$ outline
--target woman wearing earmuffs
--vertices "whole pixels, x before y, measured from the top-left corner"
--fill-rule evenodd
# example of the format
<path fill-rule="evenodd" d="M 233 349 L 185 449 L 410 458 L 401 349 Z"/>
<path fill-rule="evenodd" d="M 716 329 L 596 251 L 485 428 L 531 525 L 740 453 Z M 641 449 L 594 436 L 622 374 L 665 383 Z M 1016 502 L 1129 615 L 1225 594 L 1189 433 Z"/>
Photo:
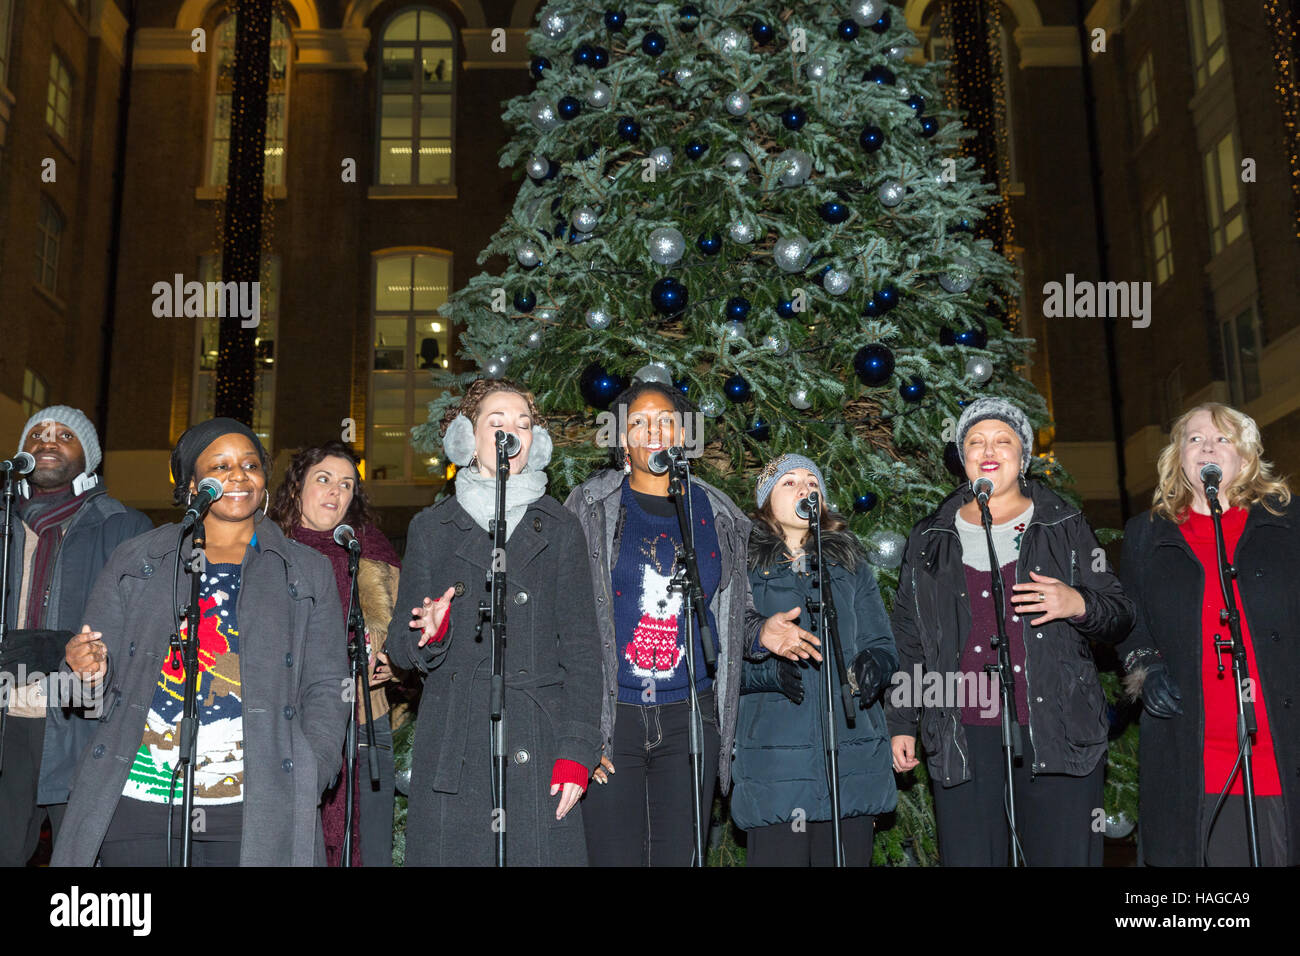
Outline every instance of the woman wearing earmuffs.
<path fill-rule="evenodd" d="M 424 683 L 415 736 L 406 833 L 408 865 L 491 865 L 495 859 L 496 829 L 504 822 L 509 866 L 587 865 L 587 852 L 579 800 L 600 754 L 601 667 L 592 580 L 585 561 L 586 543 L 577 519 L 545 493 L 552 443 L 529 392 L 505 380 L 477 380 L 443 419 L 444 450 L 458 467 L 455 493 L 420 512 L 410 523 L 400 585 L 386 647 L 392 666 L 419 674 Z M 489 716 L 491 633 L 479 614 L 480 602 L 489 602 L 494 540 L 487 530 L 495 514 L 496 431 L 514 434 L 520 442 L 506 481 L 507 636 L 505 654 L 506 814 L 493 813 Z"/>

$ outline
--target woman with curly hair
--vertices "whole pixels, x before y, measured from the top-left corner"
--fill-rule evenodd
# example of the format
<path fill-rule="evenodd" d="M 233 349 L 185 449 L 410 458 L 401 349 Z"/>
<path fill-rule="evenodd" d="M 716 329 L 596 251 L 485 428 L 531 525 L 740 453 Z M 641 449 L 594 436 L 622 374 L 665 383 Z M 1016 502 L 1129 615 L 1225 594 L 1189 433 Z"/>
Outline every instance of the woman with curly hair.
<path fill-rule="evenodd" d="M 1234 584 L 1257 727 L 1252 750 L 1261 864 L 1292 867 L 1300 863 L 1300 716 L 1300 615 L 1300 506 L 1264 457 L 1259 428 L 1250 416 L 1219 403 L 1206 403 L 1178 417 L 1157 463 L 1158 479 L 1151 509 L 1126 523 L 1120 578 L 1139 610 L 1132 632 L 1120 647 L 1131 694 L 1142 696 L 1147 714 L 1140 733 L 1139 840 L 1145 863 L 1162 866 L 1244 866 L 1250 863 L 1237 729 L 1236 692 L 1230 652 L 1217 653 L 1216 636 L 1227 640 L 1226 601 L 1219 579 L 1215 529 L 1200 473 L 1207 464 L 1221 470 L 1222 529 L 1227 560 L 1238 569 Z"/>
<path fill-rule="evenodd" d="M 499 828 L 505 827 L 507 863 L 512 866 L 587 865 L 587 850 L 579 801 L 599 755 L 600 661 L 592 582 L 584 559 L 586 545 L 577 519 L 545 493 L 552 442 L 530 392 L 506 380 L 480 380 L 445 414 L 442 426 L 445 455 L 458 466 L 454 494 L 419 512 L 409 526 L 405 564 L 386 646 L 393 666 L 418 673 L 424 683 L 416 726 L 407 827 L 407 862 L 411 865 L 491 865 Z M 491 599 L 491 571 L 503 561 L 508 583 L 504 708 L 507 755 L 505 813 L 494 806 L 489 701 L 492 638 L 479 607 Z M 496 433 L 502 432 L 519 439 L 505 483 L 506 548 L 496 556 L 490 526 L 496 515 Z"/>
<path fill-rule="evenodd" d="M 273 500 L 268 514 L 290 538 L 313 548 L 329 559 L 345 615 L 352 595 L 347 551 L 333 540 L 334 529 L 342 523 L 351 526 L 362 547 L 358 576 L 359 598 L 366 626 L 368 681 L 381 781 L 376 789 L 369 778 L 368 767 L 364 701 L 357 695 L 358 730 L 357 771 L 351 783 L 355 804 L 351 859 L 352 865 L 391 866 L 393 822 L 394 760 L 386 685 L 395 678 L 383 649 L 397 593 L 400 561 L 390 542 L 378 528 L 379 518 L 369 503 L 353 451 L 340 441 L 334 440 L 295 453 Z M 346 822 L 346 790 L 343 781 L 325 792 L 321 812 L 328 866 L 341 866 Z M 345 624 L 337 638 L 346 645 L 349 636 Z"/>

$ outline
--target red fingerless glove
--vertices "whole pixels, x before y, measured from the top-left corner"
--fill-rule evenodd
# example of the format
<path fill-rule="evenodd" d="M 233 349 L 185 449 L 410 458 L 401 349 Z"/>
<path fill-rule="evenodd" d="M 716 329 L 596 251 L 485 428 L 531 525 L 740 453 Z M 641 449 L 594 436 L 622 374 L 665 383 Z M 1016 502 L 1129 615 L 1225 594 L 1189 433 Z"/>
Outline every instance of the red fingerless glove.
<path fill-rule="evenodd" d="M 570 783 L 580 786 L 585 793 L 589 778 L 589 773 L 587 768 L 579 762 L 562 758 L 555 760 L 551 782 L 552 786 Z"/>

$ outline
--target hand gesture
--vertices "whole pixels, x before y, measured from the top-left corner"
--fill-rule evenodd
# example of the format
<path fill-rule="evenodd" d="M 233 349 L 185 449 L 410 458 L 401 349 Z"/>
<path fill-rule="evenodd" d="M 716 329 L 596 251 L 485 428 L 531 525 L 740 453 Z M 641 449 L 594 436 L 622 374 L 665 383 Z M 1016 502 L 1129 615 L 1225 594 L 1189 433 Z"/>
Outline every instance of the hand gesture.
<path fill-rule="evenodd" d="M 797 606 L 788 611 L 776 613 L 764 622 L 760 636 L 761 645 L 772 653 L 790 660 L 796 660 L 812 658 L 818 662 L 822 661 L 822 655 L 815 649 L 821 642 L 814 635 L 793 623 L 800 613 L 802 609 Z"/>
<path fill-rule="evenodd" d="M 83 625 L 82 630 L 69 641 L 65 649 L 65 659 L 71 669 L 83 680 L 93 680 L 101 678 L 107 672 L 107 650 L 102 640 L 102 633 L 92 631 L 88 625 Z"/>
<path fill-rule="evenodd" d="M 1013 585 L 1014 594 L 1011 599 L 1019 616 L 1041 612 L 1041 616 L 1028 623 L 1035 626 L 1055 620 L 1079 616 L 1087 612 L 1083 597 L 1073 588 L 1059 580 L 1030 571 L 1030 576 L 1034 583 L 1024 582 Z"/>
<path fill-rule="evenodd" d="M 423 647 L 437 634 L 448 611 L 450 603 L 455 592 L 454 586 L 449 586 L 439 599 L 435 601 L 426 596 L 421 607 L 412 608 L 412 619 L 409 624 L 409 628 L 421 630 L 423 635 L 416 646 Z"/>

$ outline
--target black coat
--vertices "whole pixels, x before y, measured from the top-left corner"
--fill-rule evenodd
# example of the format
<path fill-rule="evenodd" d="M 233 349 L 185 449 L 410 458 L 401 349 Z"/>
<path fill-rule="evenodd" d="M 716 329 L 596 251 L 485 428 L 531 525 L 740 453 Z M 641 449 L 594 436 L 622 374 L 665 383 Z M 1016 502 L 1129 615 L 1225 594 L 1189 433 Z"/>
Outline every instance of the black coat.
<path fill-rule="evenodd" d="M 1089 639 L 1112 643 L 1123 639 L 1132 625 L 1133 609 L 1084 516 L 1047 487 L 1030 480 L 1026 487 L 1035 509 L 1023 537 L 1015 582 L 1030 582 L 1029 570 L 1064 581 L 1084 596 L 1086 615 L 1080 623 L 1057 619 L 1035 628 L 1023 619 L 1030 729 L 1026 755 L 1033 773 L 1088 774 L 1105 755 L 1109 724 L 1106 703 L 1089 646 Z M 973 495 L 965 483 L 912 529 L 908 540 L 891 622 L 905 684 L 886 692 L 886 709 L 891 735 L 920 735 L 932 780 L 951 787 L 971 779 L 968 746 L 958 706 L 919 707 L 894 704 L 907 682 L 923 671 L 943 675 L 959 672 L 961 653 L 972 623 L 955 514 Z"/>
<path fill-rule="evenodd" d="M 420 673 L 424 683 L 415 734 L 406 835 L 408 865 L 492 865 L 495 853 L 489 719 L 491 632 L 485 625 L 479 641 L 479 601 L 490 601 L 491 540 L 453 496 L 421 511 L 410 523 L 395 612 L 389 627 L 386 650 L 393 665 Z M 593 769 L 600 755 L 601 661 L 592 582 L 585 559 L 586 543 L 576 518 L 545 494 L 528 508 L 506 543 L 505 558 L 508 585 L 505 712 L 507 753 L 506 808 L 507 864 L 515 866 L 587 865 L 580 802 L 558 823 L 554 817 L 559 797 L 549 795 L 554 760 L 565 757 Z M 410 628 L 411 612 L 426 596 L 435 599 L 453 584 L 458 590 L 450 605 L 450 623 L 443 639 L 418 648 L 419 632 Z"/>
<path fill-rule="evenodd" d="M 1151 652 L 1159 652 L 1181 692 L 1182 715 L 1165 720 L 1142 714 L 1139 769 L 1139 823 L 1145 861 L 1155 865 L 1192 866 L 1201 865 L 1199 838 L 1206 791 L 1204 779 L 1202 657 L 1207 648 L 1202 636 L 1201 600 L 1205 571 L 1173 521 L 1145 512 L 1126 523 L 1121 562 L 1122 581 L 1139 610 L 1132 632 L 1118 649 L 1133 670 L 1142 666 Z M 1300 498 L 1293 498 L 1281 517 L 1258 505 L 1251 507 L 1234 555 L 1244 619 L 1250 635 L 1281 782 L 1290 866 L 1300 864 L 1300 587 Z M 1211 781 L 1217 793 L 1223 781 Z"/>

